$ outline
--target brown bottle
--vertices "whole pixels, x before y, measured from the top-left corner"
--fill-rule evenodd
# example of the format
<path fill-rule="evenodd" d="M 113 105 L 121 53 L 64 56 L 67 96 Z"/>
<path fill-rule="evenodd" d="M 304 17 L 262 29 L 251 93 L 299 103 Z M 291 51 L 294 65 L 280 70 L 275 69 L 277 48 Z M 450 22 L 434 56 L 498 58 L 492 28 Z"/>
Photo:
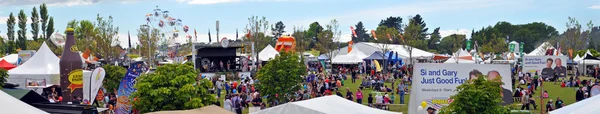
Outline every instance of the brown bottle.
<path fill-rule="evenodd" d="M 61 89 L 63 97 L 63 102 L 72 102 L 75 97 L 83 97 L 83 93 L 82 89 L 83 85 L 83 78 L 82 61 L 80 56 L 78 52 L 78 49 L 75 42 L 73 28 L 67 28 L 67 36 L 62 55 L 59 62 L 60 66 L 60 81 Z"/>

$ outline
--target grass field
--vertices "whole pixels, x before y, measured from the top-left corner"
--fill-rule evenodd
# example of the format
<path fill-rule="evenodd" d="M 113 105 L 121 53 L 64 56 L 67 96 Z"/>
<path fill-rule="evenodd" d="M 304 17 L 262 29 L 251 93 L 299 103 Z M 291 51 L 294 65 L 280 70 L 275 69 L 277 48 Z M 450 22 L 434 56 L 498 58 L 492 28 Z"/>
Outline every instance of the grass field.
<path fill-rule="evenodd" d="M 549 94 L 549 98 L 555 101 L 558 96 L 565 102 L 565 106 L 571 104 L 575 102 L 575 94 L 577 88 L 573 87 L 566 87 L 564 88 L 560 87 L 560 83 L 555 84 L 552 82 L 544 82 L 543 89 L 548 91 Z M 534 95 L 535 100 L 537 105 L 538 105 L 537 110 L 533 110 L 533 106 L 529 106 L 534 113 L 538 113 L 544 109 L 545 109 L 545 105 L 549 99 L 544 99 L 543 104 L 540 104 L 540 99 L 539 97 L 541 93 L 542 88 L 538 88 L 538 89 Z M 348 87 L 354 94 L 362 81 L 361 79 L 357 79 L 355 83 L 351 83 L 351 80 L 346 80 L 342 89 L 340 89 L 340 92 L 345 95 L 346 89 L 344 88 Z M 390 111 L 399 112 L 406 114 L 408 114 L 408 102 L 410 98 L 408 93 L 405 97 L 405 105 L 398 105 L 390 106 Z M 363 105 L 367 105 L 368 94 L 372 92 L 372 89 L 362 89 L 364 97 L 363 100 Z M 400 100 L 399 95 L 395 94 L 394 104 L 399 104 Z M 248 114 L 248 110 L 247 108 L 243 110 L 243 114 Z M 385 84 L 390 88 L 392 83 L 386 82 Z M 224 96 L 218 99 L 222 103 L 224 100 Z M 399 80 L 395 82 L 394 88 L 400 82 Z M 592 78 L 586 77 L 582 77 L 581 80 L 588 79 Z M 515 110 L 520 110 L 521 106 L 517 106 Z M 526 85 L 520 86 L 526 88 Z M 223 96 L 224 90 L 221 95 Z M 519 102 L 514 104 L 520 104 Z M 392 93 L 387 93 L 390 95 Z"/>

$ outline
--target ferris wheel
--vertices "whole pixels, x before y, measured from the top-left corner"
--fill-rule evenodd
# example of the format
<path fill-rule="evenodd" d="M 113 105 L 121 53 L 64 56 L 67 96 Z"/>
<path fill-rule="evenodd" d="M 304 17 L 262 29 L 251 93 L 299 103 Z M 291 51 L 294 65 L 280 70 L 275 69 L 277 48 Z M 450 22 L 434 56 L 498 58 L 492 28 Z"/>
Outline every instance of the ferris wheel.
<path fill-rule="evenodd" d="M 168 10 L 159 9 L 157 5 L 156 7 L 152 13 L 146 14 L 146 18 L 147 24 L 153 28 L 159 29 L 160 31 L 160 37 L 159 42 L 160 51 L 168 55 L 172 58 L 177 54 L 178 47 L 177 46 L 178 42 L 176 41 L 180 38 L 180 34 L 185 34 L 185 38 L 191 38 L 191 34 L 188 34 L 189 28 L 187 25 L 183 25 L 181 19 L 171 16 Z M 169 48 L 174 46 L 174 49 Z"/>

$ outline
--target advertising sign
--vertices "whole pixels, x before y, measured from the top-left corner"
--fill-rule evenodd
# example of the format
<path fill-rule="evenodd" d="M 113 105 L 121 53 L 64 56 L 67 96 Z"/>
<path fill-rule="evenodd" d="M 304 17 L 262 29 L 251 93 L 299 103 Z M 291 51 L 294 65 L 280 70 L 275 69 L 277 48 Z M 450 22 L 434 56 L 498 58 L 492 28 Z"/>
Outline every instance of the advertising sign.
<path fill-rule="evenodd" d="M 145 66 L 143 62 L 139 61 L 138 62 L 132 63 L 129 68 L 124 78 L 121 80 L 118 91 L 117 105 L 116 110 L 116 114 L 130 114 L 132 108 L 129 97 L 136 89 L 132 86 L 134 86 L 136 82 L 136 78 L 142 73 L 148 70 L 147 66 Z"/>
<path fill-rule="evenodd" d="M 98 90 L 99 91 L 106 74 L 105 70 L 101 67 L 94 69 L 89 75 L 85 74 L 83 75 L 88 75 L 83 77 L 85 77 L 83 87 L 83 97 L 84 101 L 87 100 L 88 100 L 87 104 L 93 104 L 94 102 L 94 97 L 95 99 L 98 94 Z"/>
<path fill-rule="evenodd" d="M 74 29 L 70 28 L 67 31 L 67 37 L 64 49 L 61 58 L 59 62 L 60 72 L 60 83 L 62 94 L 64 99 L 63 102 L 72 102 L 73 98 L 79 97 L 83 97 L 83 93 L 82 89 L 83 85 L 83 74 L 82 65 L 83 65 L 80 54 L 77 52 L 79 51 L 76 45 L 74 34 Z"/>
<path fill-rule="evenodd" d="M 18 52 L 18 58 L 21 59 L 21 63 L 24 63 L 25 62 L 33 56 L 36 52 L 35 50 L 22 50 Z"/>
<path fill-rule="evenodd" d="M 567 58 L 566 56 L 525 56 L 523 59 L 523 70 L 525 73 L 529 73 L 532 75 L 530 76 L 535 76 L 536 73 L 542 77 L 545 78 L 553 77 L 556 74 L 561 77 L 565 77 L 567 72 L 566 66 Z"/>
<path fill-rule="evenodd" d="M 475 79 L 480 75 L 486 75 L 488 79 L 500 78 L 504 85 L 502 85 L 502 92 L 500 93 L 503 97 L 503 101 L 502 105 L 513 104 L 511 82 L 510 73 L 511 75 L 510 65 L 494 64 L 415 64 L 414 69 L 414 77 L 412 89 L 410 95 L 409 108 L 408 113 L 413 114 L 427 114 L 425 109 L 429 108 L 433 108 L 439 111 L 442 107 L 447 106 L 454 100 L 449 97 L 456 94 L 457 94 L 456 87 L 466 82 L 471 79 Z"/>

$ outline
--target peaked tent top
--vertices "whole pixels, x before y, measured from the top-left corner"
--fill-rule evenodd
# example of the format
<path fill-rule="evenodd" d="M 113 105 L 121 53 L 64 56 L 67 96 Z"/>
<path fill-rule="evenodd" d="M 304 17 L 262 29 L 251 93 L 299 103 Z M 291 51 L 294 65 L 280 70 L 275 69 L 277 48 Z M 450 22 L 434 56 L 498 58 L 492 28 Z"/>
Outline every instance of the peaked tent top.
<path fill-rule="evenodd" d="M 369 107 L 361 104 L 356 103 L 341 97 L 334 95 L 328 95 L 330 96 L 325 96 L 312 99 L 288 103 L 273 107 L 258 111 L 250 114 L 284 114 L 282 113 L 289 114 L 403 114 L 396 112 L 392 112 Z"/>
<path fill-rule="evenodd" d="M 265 47 L 262 51 L 259 52 L 259 59 L 263 61 L 269 61 L 269 59 L 271 59 L 276 58 L 274 57 L 280 53 L 276 50 L 269 44 L 269 45 Z"/>
<path fill-rule="evenodd" d="M 5 60 L 0 60 L 0 68 L 7 70 L 10 70 L 16 67 L 17 66 L 15 66 L 10 63 L 9 63 Z"/>
<path fill-rule="evenodd" d="M 383 53 L 380 52 L 380 51 L 376 51 L 368 57 L 363 59 L 368 60 L 383 60 L 386 58 L 383 57 Z"/>
<path fill-rule="evenodd" d="M 18 67 L 14 68 L 15 69 L 10 70 L 8 74 L 14 75 L 15 74 L 36 75 L 55 74 L 60 74 L 59 67 L 59 60 L 60 60 L 50 49 L 47 45 L 45 41 L 36 53 L 35 55 L 34 55 L 27 61 Z"/>
<path fill-rule="evenodd" d="M 357 48 L 353 48 L 352 51 L 347 54 L 347 55 L 354 56 L 359 57 L 357 58 L 363 59 L 369 56 L 366 55 Z"/>

